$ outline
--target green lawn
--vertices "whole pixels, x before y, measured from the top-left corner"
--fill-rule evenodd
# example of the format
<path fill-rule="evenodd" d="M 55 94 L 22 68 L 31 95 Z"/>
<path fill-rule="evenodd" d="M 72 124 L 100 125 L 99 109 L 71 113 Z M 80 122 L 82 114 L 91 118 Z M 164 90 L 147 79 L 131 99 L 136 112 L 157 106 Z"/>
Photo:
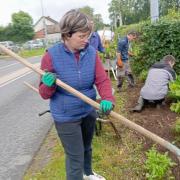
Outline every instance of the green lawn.
<path fill-rule="evenodd" d="M 43 55 L 45 52 L 45 48 L 41 48 L 39 49 L 25 50 L 23 50 L 20 52 L 19 53 L 20 56 L 25 58 L 30 57 Z"/>

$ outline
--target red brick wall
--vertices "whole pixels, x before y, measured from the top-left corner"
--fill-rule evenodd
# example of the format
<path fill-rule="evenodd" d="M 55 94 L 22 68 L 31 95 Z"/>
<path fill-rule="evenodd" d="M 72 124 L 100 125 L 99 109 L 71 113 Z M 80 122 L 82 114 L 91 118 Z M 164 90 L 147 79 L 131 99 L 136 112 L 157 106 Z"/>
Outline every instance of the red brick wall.
<path fill-rule="evenodd" d="M 43 29 L 35 33 L 34 37 L 32 38 L 34 39 L 38 39 L 39 38 L 40 39 L 45 37 L 44 30 Z"/>

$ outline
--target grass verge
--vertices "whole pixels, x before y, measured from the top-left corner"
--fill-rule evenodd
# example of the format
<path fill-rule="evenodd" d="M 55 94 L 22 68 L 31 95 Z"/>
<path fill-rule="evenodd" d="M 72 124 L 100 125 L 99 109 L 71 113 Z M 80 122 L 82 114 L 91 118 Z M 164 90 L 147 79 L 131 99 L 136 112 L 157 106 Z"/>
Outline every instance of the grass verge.
<path fill-rule="evenodd" d="M 38 49 L 27 50 L 23 50 L 18 54 L 22 57 L 27 58 L 28 57 L 39 56 L 45 53 L 45 48 L 42 48 Z"/>
<path fill-rule="evenodd" d="M 17 54 L 20 56 L 24 58 L 32 57 L 35 56 L 39 56 L 44 54 L 46 49 L 45 48 L 42 48 L 38 49 L 26 50 L 22 50 Z M 9 60 L 9 57 L 11 56 L 5 55 L 0 55 L 0 59 L 2 59 L 5 60 L 3 59 Z"/>

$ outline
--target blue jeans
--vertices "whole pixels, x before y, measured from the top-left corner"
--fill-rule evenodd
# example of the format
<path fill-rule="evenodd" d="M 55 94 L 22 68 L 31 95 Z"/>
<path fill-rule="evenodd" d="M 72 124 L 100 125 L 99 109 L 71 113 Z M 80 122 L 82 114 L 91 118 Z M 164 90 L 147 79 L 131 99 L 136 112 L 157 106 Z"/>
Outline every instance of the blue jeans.
<path fill-rule="evenodd" d="M 95 127 L 95 123 L 96 119 L 97 116 L 95 111 L 93 111 L 87 116 L 74 122 L 60 123 L 56 121 L 55 122 L 55 126 L 59 137 L 64 148 L 64 149 L 66 156 L 66 172 L 67 180 L 82 180 L 83 178 L 83 172 L 87 175 L 93 174 L 92 171 L 92 150 L 91 146 Z"/>

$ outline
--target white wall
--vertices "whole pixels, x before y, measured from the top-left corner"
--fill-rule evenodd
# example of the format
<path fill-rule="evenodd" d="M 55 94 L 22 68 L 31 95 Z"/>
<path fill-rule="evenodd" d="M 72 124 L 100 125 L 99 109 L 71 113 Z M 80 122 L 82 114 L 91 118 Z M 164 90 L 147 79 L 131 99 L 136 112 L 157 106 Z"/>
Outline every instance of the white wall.
<path fill-rule="evenodd" d="M 107 40 L 112 40 L 114 36 L 114 32 L 113 32 L 109 30 L 104 30 L 106 31 L 102 30 L 99 30 L 98 33 L 99 34 L 101 39 L 102 39 L 102 35 L 104 39 Z"/>
<path fill-rule="evenodd" d="M 61 37 L 60 33 L 56 33 L 52 34 L 47 34 L 47 38 L 46 36 L 47 40 L 58 41 L 62 38 Z"/>
<path fill-rule="evenodd" d="M 43 17 L 36 25 L 35 27 L 34 25 L 34 31 L 36 32 L 42 30 L 44 26 L 43 23 Z M 48 25 L 54 25 L 54 23 L 46 19 L 45 20 L 45 24 Z"/>

